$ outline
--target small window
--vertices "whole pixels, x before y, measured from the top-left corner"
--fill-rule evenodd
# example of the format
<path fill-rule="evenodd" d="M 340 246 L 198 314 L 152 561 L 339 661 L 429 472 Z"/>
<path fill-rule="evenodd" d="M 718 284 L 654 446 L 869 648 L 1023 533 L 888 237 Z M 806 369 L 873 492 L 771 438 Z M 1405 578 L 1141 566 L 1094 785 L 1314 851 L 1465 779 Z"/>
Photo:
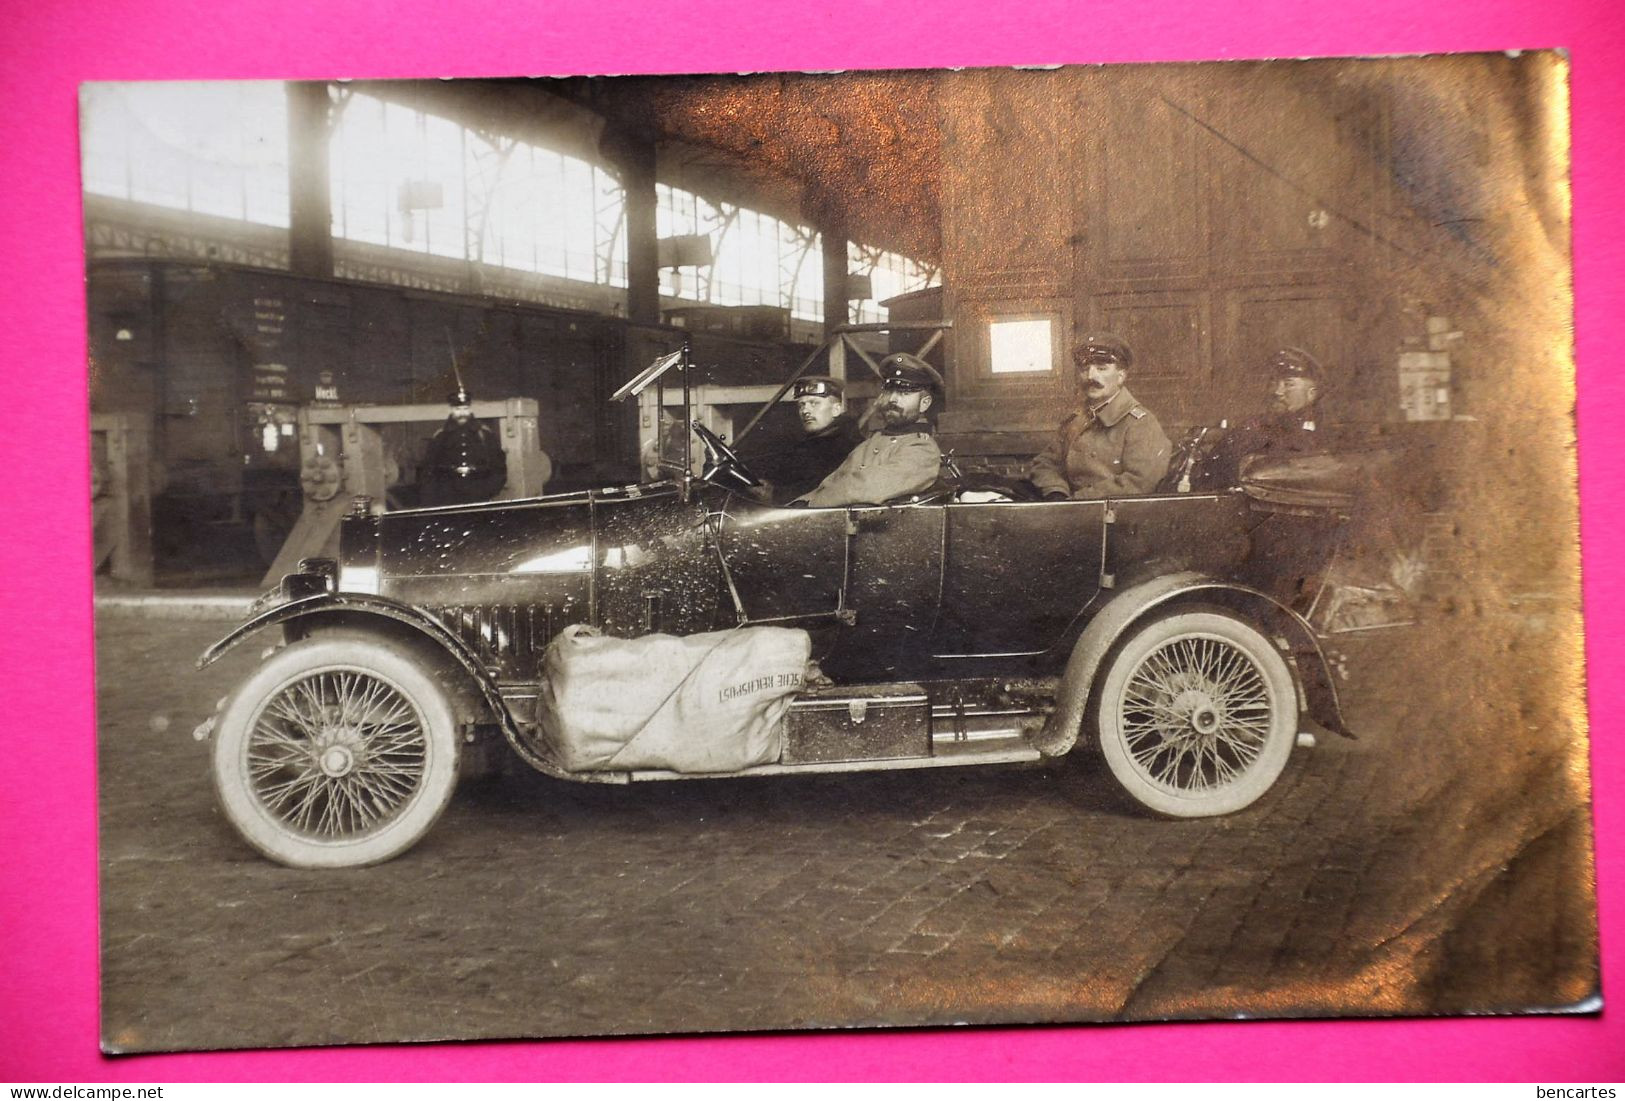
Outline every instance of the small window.
<path fill-rule="evenodd" d="M 1054 353 L 1052 331 L 1052 319 L 1048 318 L 996 321 L 989 325 L 990 366 L 992 374 L 1047 373 L 1052 370 Z"/>

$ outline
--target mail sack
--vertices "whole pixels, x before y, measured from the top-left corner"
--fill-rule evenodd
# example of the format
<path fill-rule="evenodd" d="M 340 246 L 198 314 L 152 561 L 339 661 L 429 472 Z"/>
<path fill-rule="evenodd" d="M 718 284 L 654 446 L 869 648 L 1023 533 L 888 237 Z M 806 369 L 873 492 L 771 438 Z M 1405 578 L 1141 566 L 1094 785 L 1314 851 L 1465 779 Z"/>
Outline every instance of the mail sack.
<path fill-rule="evenodd" d="M 614 638 L 581 624 L 561 631 L 545 653 L 538 708 L 542 731 L 559 763 L 572 771 L 667 770 L 692 773 L 725 773 L 778 761 L 782 747 L 784 714 L 801 687 L 810 651 L 810 636 L 803 630 L 774 627 L 745 628 L 681 637 L 657 634 L 631 639 Z"/>

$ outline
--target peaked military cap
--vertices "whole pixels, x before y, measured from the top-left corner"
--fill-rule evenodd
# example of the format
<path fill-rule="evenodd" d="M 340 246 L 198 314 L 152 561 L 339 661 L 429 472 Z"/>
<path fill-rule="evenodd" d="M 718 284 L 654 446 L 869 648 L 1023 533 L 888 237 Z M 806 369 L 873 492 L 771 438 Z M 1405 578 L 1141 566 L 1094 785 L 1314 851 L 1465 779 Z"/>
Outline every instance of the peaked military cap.
<path fill-rule="evenodd" d="M 471 397 L 464 386 L 459 385 L 455 391 L 448 398 L 448 404 L 454 406 L 471 405 Z"/>
<path fill-rule="evenodd" d="M 943 378 L 932 366 L 913 354 L 900 352 L 889 355 L 880 362 L 882 389 L 911 391 L 928 390 L 940 390 L 943 386 Z"/>
<path fill-rule="evenodd" d="M 795 384 L 793 394 L 794 398 L 813 396 L 830 396 L 840 399 L 844 394 L 844 385 L 842 381 L 830 376 L 812 375 L 799 378 Z"/>
<path fill-rule="evenodd" d="M 1084 336 L 1072 349 L 1073 362 L 1080 365 L 1092 362 L 1113 361 L 1125 370 L 1131 367 L 1133 360 L 1132 352 L 1126 341 L 1112 333 L 1092 333 Z"/>
<path fill-rule="evenodd" d="M 1274 378 L 1299 377 L 1318 382 L 1324 378 L 1323 368 L 1317 359 L 1307 351 L 1297 347 L 1287 346 L 1278 350 L 1269 360 L 1269 366 Z"/>

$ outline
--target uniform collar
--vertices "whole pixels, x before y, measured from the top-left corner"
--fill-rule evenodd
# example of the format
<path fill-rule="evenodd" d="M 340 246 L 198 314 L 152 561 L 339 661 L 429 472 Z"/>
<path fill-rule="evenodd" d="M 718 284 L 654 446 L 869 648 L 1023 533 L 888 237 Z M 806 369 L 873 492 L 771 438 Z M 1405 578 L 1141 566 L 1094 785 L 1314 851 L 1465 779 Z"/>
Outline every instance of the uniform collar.
<path fill-rule="evenodd" d="M 1315 431 L 1318 419 L 1318 402 L 1312 402 L 1308 405 L 1295 411 L 1285 411 L 1274 415 L 1274 423 L 1286 428 L 1307 431 Z"/>
<path fill-rule="evenodd" d="M 895 426 L 885 425 L 879 430 L 879 434 L 890 436 L 898 436 L 907 434 L 922 433 L 930 434 L 932 430 L 931 422 L 923 417 L 910 422 Z"/>
<path fill-rule="evenodd" d="M 1093 419 L 1098 421 L 1104 426 L 1110 428 L 1126 416 L 1137 405 L 1137 401 L 1125 386 L 1112 399 L 1097 407 L 1086 406 L 1086 412 Z"/>

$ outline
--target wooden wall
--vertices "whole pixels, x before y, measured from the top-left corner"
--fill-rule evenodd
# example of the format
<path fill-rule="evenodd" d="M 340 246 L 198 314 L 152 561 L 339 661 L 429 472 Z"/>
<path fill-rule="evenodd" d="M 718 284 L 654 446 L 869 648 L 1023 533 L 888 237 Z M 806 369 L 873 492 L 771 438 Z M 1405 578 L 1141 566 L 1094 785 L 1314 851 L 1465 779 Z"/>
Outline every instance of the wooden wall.
<path fill-rule="evenodd" d="M 1310 348 L 1331 371 L 1335 400 L 1350 418 L 1391 419 L 1398 414 L 1392 379 L 1393 305 L 1381 279 L 1387 253 L 1379 241 L 1388 203 L 1385 109 L 1379 91 L 1342 83 L 1335 63 L 1241 64 L 964 72 L 942 76 L 944 307 L 955 323 L 944 434 L 962 436 L 966 452 L 1031 448 L 1074 400 L 1068 348 L 1083 332 L 1105 328 L 1129 340 L 1137 357 L 1128 385 L 1171 429 L 1256 413 L 1266 403 L 1264 359 L 1283 343 Z M 1045 374 L 994 374 L 989 370 L 988 324 L 996 319 L 1052 318 L 1053 369 Z"/>

